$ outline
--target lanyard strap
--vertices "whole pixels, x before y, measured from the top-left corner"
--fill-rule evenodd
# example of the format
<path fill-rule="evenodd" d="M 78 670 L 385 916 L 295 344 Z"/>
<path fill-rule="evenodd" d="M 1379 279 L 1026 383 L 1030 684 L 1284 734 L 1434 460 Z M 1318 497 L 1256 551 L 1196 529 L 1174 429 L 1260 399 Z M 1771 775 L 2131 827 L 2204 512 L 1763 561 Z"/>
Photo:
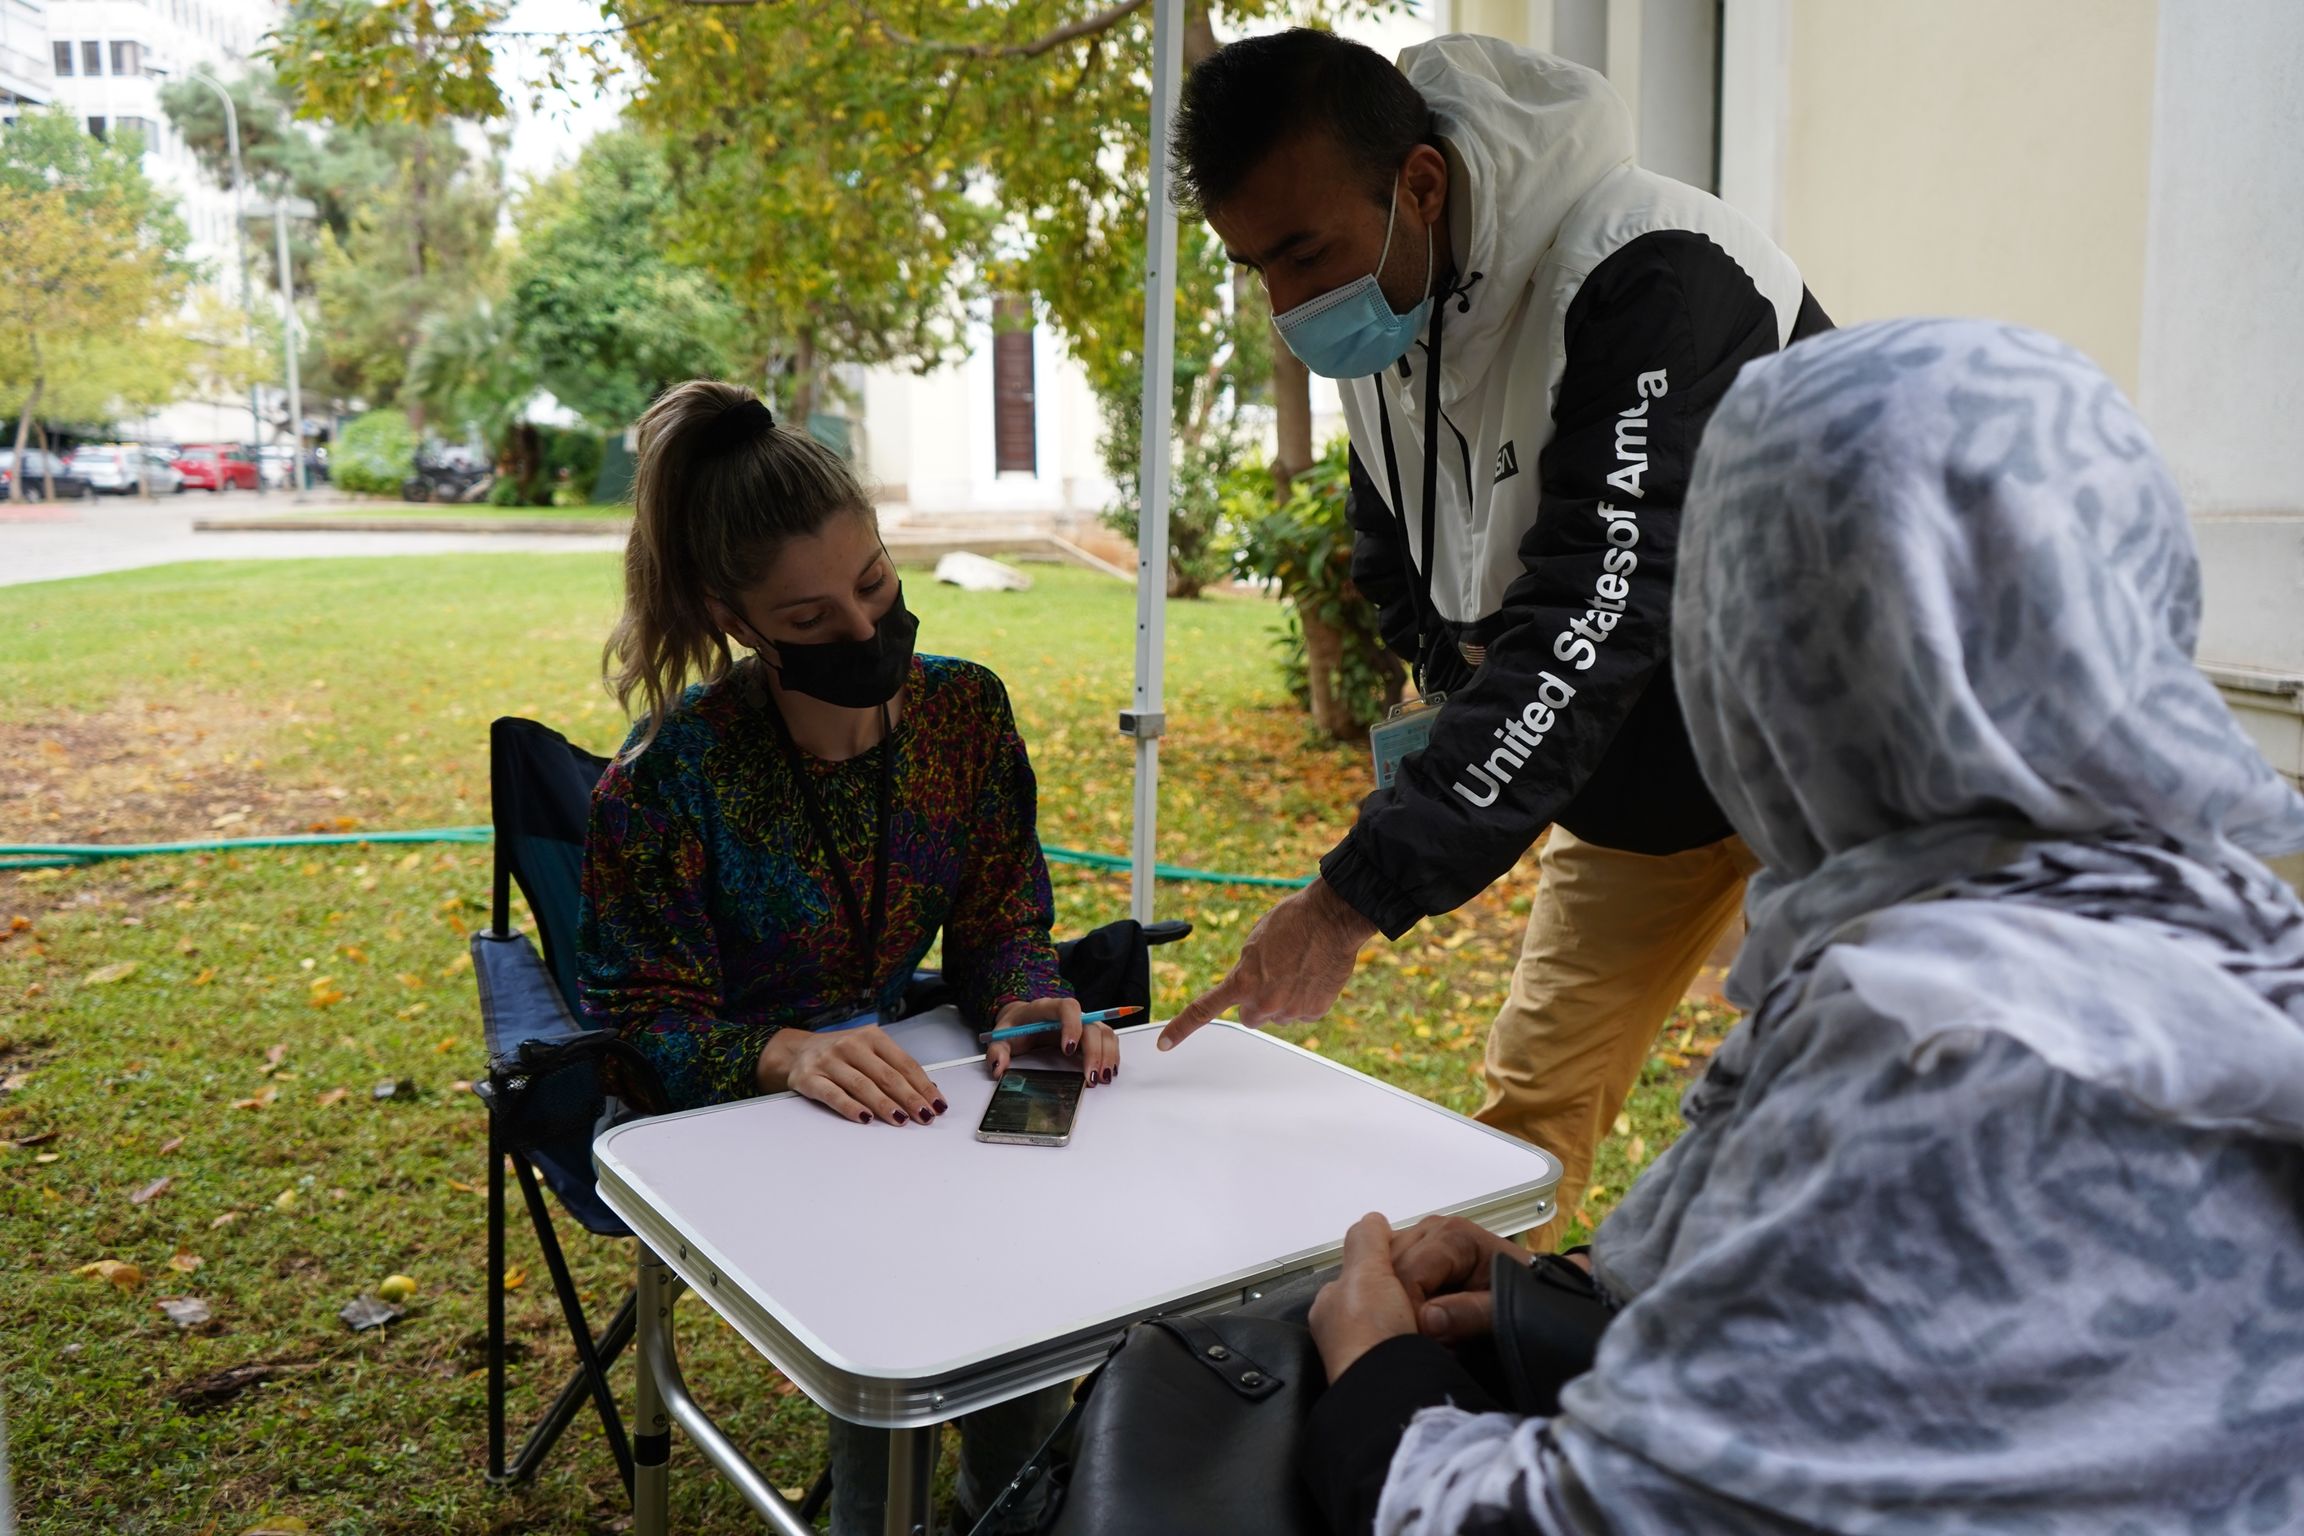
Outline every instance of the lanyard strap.
<path fill-rule="evenodd" d="M 1415 601 L 1418 630 L 1417 656 L 1413 669 L 1419 693 L 1427 692 L 1424 661 L 1429 643 L 1442 633 L 1430 580 L 1436 534 L 1437 430 L 1440 419 L 1440 382 L 1444 318 L 1452 291 L 1444 293 L 1434 307 L 1427 349 L 1425 391 L 1425 439 L 1423 461 L 1421 523 L 1422 527 L 1421 564 L 1413 549 L 1408 549 L 1408 526 L 1390 420 L 1381 379 L 1377 383 L 1377 401 L 1390 498 L 1413 577 L 1410 590 Z"/>
<path fill-rule="evenodd" d="M 845 914 L 862 940 L 861 953 L 867 984 L 876 987 L 878 958 L 885 927 L 893 778 L 896 752 L 893 730 L 885 703 L 880 708 L 883 730 L 878 788 L 872 899 L 869 925 L 850 874 L 841 861 L 832 838 L 831 825 L 800 752 L 770 694 L 769 707 L 778 740 L 805 805 L 809 838 L 817 847 L 833 877 Z"/>

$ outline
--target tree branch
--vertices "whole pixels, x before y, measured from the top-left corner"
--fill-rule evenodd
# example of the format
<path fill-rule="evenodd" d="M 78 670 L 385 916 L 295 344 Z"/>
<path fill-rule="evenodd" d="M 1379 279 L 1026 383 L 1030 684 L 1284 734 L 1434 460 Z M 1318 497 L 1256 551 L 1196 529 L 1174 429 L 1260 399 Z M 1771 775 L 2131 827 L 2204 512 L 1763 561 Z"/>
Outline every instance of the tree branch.
<path fill-rule="evenodd" d="M 985 60 L 1035 58 L 1080 39 L 1099 36 L 1146 7 L 1151 0 L 1119 0 L 1099 11 L 1020 43 L 962 43 L 919 37 L 897 28 L 864 0 L 850 0 L 859 17 L 892 43 L 926 52 Z M 684 9 L 711 8 L 745 8 L 778 2 L 774 0 L 675 0 L 672 8 L 651 12 L 616 25 L 575 31 L 488 31 L 490 39 L 550 38 L 564 41 L 582 38 L 627 34 L 664 21 Z"/>

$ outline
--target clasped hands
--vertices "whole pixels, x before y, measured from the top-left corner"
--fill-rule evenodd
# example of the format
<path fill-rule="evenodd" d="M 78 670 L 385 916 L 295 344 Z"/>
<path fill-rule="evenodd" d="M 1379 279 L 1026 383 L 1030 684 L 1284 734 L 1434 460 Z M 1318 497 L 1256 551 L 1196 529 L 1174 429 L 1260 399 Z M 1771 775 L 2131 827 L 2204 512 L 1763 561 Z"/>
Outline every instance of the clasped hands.
<path fill-rule="evenodd" d="M 1501 1253 L 1524 1265 L 1534 1257 L 1525 1248 L 1462 1217 L 1432 1216 L 1396 1233 L 1382 1214 L 1370 1213 L 1347 1232 L 1339 1276 L 1319 1292 L 1308 1321 L 1331 1383 L 1367 1352 L 1391 1338 L 1419 1333 L 1446 1344 L 1486 1336 L 1494 1326 L 1490 1282 L 1493 1259 Z"/>

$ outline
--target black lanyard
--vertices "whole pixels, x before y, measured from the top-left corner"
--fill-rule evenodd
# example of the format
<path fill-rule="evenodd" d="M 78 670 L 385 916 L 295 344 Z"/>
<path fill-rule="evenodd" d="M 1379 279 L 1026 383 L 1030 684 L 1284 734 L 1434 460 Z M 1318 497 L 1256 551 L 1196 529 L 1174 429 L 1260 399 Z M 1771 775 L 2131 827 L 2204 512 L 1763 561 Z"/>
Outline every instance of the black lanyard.
<path fill-rule="evenodd" d="M 1422 562 L 1408 546 L 1408 527 L 1388 410 L 1380 377 L 1376 384 L 1380 426 L 1392 509 L 1400 525 L 1403 549 L 1412 573 L 1411 592 L 1415 600 L 1418 629 L 1417 658 L 1413 669 L 1419 694 L 1426 691 L 1424 659 L 1428 646 L 1442 632 L 1431 588 L 1431 571 L 1436 533 L 1436 497 L 1443 320 L 1452 291 L 1443 293 L 1434 308 L 1427 348 L 1425 402 L 1426 417 L 1422 485 Z"/>
<path fill-rule="evenodd" d="M 878 788 L 872 902 L 868 926 L 859 896 L 834 844 L 829 821 L 798 747 L 770 694 L 769 713 L 806 810 L 809 838 L 815 843 L 831 873 L 852 928 L 862 936 L 862 956 L 866 983 L 877 991 L 879 951 L 886 921 L 886 892 L 891 824 L 892 791 L 896 751 L 892 727 L 885 703 L 881 707 L 883 734 Z"/>

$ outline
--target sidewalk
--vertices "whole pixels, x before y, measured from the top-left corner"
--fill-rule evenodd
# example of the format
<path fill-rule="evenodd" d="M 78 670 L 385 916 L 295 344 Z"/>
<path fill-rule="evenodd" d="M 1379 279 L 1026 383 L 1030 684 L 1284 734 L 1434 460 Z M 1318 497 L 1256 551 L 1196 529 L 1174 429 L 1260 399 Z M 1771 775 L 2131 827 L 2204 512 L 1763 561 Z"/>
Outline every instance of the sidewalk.
<path fill-rule="evenodd" d="M 285 491 L 259 496 L 238 492 L 217 496 L 193 493 L 147 502 L 137 498 L 104 498 L 26 505 L 0 504 L 0 585 L 14 585 L 194 560 L 315 558 L 481 551 L 614 552 L 624 547 L 624 523 L 603 521 L 598 532 L 558 533 L 547 532 L 349 531 L 323 525 L 321 531 L 198 532 L 195 520 L 228 517 L 235 520 L 320 514 L 339 509 L 365 511 L 380 504 L 354 504 L 318 496 L 301 503 Z"/>

